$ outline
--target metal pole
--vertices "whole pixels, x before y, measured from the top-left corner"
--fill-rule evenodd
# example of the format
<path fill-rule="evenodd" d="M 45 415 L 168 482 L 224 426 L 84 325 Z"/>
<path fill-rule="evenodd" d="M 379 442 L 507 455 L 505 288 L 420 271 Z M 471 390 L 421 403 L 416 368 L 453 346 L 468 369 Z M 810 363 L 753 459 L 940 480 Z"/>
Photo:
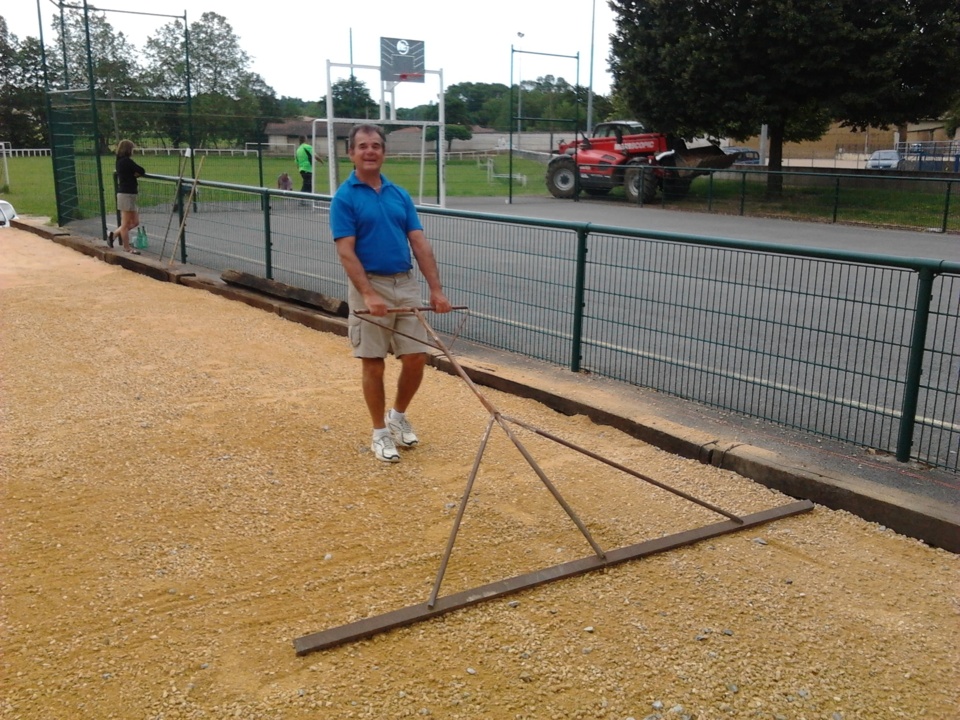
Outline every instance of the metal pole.
<path fill-rule="evenodd" d="M 265 275 L 267 279 L 273 280 L 272 251 L 271 218 L 270 207 L 270 189 L 263 188 L 261 192 L 261 205 L 263 213 L 264 232 L 265 270 Z"/>
<path fill-rule="evenodd" d="M 102 167 L 100 133 L 98 118 L 98 112 L 92 54 L 92 46 L 90 32 L 89 4 L 84 0 L 83 7 L 87 72 L 93 137 L 93 150 L 97 175 L 97 186 L 101 224 L 102 238 L 106 239 L 107 235 L 106 214 L 106 207 Z"/>
<path fill-rule="evenodd" d="M 577 231 L 577 256 L 572 336 L 570 367 L 572 372 L 577 373 L 581 370 L 582 348 L 582 338 L 584 306 L 588 229 L 582 228 Z"/>
<path fill-rule="evenodd" d="M 517 145 L 519 146 L 521 141 L 522 127 L 522 56 L 518 61 L 518 101 L 517 124 Z M 524 37 L 524 33 L 518 31 L 517 36 L 522 39 Z"/>
<path fill-rule="evenodd" d="M 916 417 L 923 367 L 924 350 L 930 313 L 934 275 L 930 268 L 925 267 L 920 270 L 918 279 L 915 316 L 906 376 L 904 380 L 903 400 L 895 459 L 900 462 L 907 462 L 910 458 L 916 421 Z"/>
<path fill-rule="evenodd" d="M 426 605 L 431 609 L 435 606 L 441 585 L 455 542 L 479 468 L 484 453 L 495 421 L 495 416 L 491 413 L 479 448 L 475 456 L 474 463 L 458 508 L 453 528 L 449 536 L 447 545 L 442 557 L 432 592 Z"/>
<path fill-rule="evenodd" d="M 512 180 L 513 176 L 513 132 L 512 113 L 513 115 L 512 89 L 514 74 L 513 68 L 515 49 L 511 43 L 510 78 L 510 91 L 508 94 L 508 195 L 507 204 L 512 204 L 513 192 L 513 184 Z"/>
<path fill-rule="evenodd" d="M 588 133 L 593 126 L 593 89 L 594 67 L 595 22 L 596 0 L 593 0 L 592 5 L 591 37 L 588 93 L 587 116 L 586 125 Z"/>
<path fill-rule="evenodd" d="M 188 123 L 188 143 L 190 150 L 190 161 L 191 175 L 196 179 L 197 173 L 195 162 L 196 148 L 193 113 L 191 79 L 190 46 L 190 37 L 186 10 L 183 17 L 184 21 L 185 72 L 185 88 L 187 101 Z"/>
<path fill-rule="evenodd" d="M 943 216 L 941 226 L 941 232 L 946 233 L 948 225 L 950 209 L 950 197 L 953 184 L 953 180 L 948 180 L 946 184 L 946 189 Z"/>

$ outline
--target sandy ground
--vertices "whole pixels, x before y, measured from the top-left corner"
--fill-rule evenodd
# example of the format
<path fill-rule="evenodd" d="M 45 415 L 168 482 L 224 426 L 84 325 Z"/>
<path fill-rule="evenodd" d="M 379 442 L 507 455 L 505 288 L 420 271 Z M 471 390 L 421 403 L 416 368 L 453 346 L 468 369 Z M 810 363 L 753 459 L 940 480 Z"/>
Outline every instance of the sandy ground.
<path fill-rule="evenodd" d="M 369 430 L 359 393 L 359 370 L 344 341 L 206 293 L 154 281 L 86 257 L 22 231 L 0 231 L 0 407 L 2 572 L 0 718 L 20 719 L 91 718 L 609 718 L 956 719 L 960 713 L 958 558 L 844 513 L 823 509 L 448 614 L 441 618 L 297 658 L 293 638 L 427 600 L 488 415 L 461 380 L 430 369 L 411 415 L 423 441 L 394 467 L 377 462 L 368 450 Z M 493 433 L 443 585 L 443 595 L 589 555 L 589 546 L 502 433 Z M 522 431 L 520 436 L 603 547 L 613 548 L 719 521 L 719 516 Z M 561 416 L 531 401 L 484 390 L 499 409 L 741 515 L 784 504 L 791 500 L 728 472 L 674 457 L 584 418 Z"/>

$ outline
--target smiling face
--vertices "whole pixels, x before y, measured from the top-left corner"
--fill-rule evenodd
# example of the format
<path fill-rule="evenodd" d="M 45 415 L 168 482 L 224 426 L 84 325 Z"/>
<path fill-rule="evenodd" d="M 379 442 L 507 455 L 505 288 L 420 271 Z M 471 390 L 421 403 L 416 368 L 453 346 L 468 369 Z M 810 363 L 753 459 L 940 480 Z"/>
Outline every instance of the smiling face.
<path fill-rule="evenodd" d="M 353 136 L 351 142 L 349 156 L 355 167 L 358 176 L 362 179 L 372 179 L 378 177 L 385 158 L 385 143 L 383 137 L 375 130 L 369 130 L 361 128 Z"/>

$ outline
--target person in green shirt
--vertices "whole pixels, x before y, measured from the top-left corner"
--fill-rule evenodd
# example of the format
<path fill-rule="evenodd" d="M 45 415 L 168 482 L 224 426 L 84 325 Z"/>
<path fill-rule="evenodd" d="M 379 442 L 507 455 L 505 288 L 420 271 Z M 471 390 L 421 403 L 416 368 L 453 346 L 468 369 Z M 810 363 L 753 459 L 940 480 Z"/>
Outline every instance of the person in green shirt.
<path fill-rule="evenodd" d="M 313 150 L 312 146 L 308 144 L 306 136 L 299 136 L 299 144 L 295 152 L 295 157 L 302 180 L 301 192 L 313 193 L 312 173 L 313 155 Z M 323 161 L 318 158 L 318 161 L 321 165 Z"/>

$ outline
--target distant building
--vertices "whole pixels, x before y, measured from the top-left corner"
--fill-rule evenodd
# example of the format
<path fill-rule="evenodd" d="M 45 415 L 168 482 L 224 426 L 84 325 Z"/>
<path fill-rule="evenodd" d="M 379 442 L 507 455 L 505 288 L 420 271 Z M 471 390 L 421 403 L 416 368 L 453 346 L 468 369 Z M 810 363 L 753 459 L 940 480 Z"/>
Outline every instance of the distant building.
<path fill-rule="evenodd" d="M 299 136 L 305 136 L 314 146 L 314 152 L 319 156 L 327 157 L 327 123 L 323 120 L 315 121 L 309 118 L 275 123 L 268 123 L 265 128 L 267 139 L 268 152 L 275 154 L 293 154 L 299 142 Z M 336 138 L 345 142 L 348 136 L 351 124 L 337 123 L 335 127 Z M 313 142 L 315 128 L 317 141 Z M 345 148 L 341 143 L 340 150 Z"/>
<path fill-rule="evenodd" d="M 313 136 L 315 122 L 310 118 L 266 124 L 267 151 L 272 154 L 293 154 L 301 135 L 307 137 L 309 142 Z M 473 136 L 471 140 L 454 140 L 452 152 L 505 152 L 509 147 L 509 134 L 473 125 L 471 131 Z M 387 146 L 389 154 L 420 154 L 422 129 L 417 126 L 404 126 L 387 133 Z M 548 154 L 568 132 L 524 132 L 513 136 L 515 148 Z M 313 144 L 315 153 L 324 157 L 328 156 L 327 137 L 327 122 L 319 119 L 316 123 L 316 140 Z M 352 123 L 335 123 L 336 138 L 339 142 L 337 151 L 342 157 L 346 155 L 346 143 Z M 426 142 L 426 150 L 431 153 L 435 150 L 435 142 Z"/>

